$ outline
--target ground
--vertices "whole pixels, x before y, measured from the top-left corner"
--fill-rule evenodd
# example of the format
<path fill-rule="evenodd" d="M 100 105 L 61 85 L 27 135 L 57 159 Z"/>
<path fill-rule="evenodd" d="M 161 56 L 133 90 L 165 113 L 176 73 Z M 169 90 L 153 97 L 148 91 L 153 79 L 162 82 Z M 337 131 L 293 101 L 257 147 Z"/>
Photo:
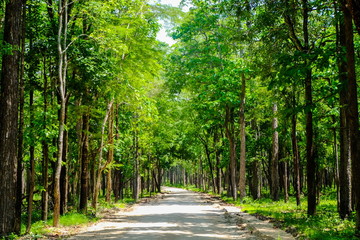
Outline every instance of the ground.
<path fill-rule="evenodd" d="M 247 214 L 243 213 L 237 208 L 230 206 L 226 206 L 219 201 L 206 195 L 175 188 L 166 187 L 162 190 L 167 194 L 161 194 L 157 198 L 136 205 L 129 211 L 119 211 L 109 214 L 101 221 L 94 225 L 84 229 L 78 234 L 70 238 L 70 240 L 95 239 L 144 239 L 148 240 L 155 239 L 222 239 L 294 239 L 292 236 L 278 229 L 274 228 L 271 224 L 259 220 Z"/>

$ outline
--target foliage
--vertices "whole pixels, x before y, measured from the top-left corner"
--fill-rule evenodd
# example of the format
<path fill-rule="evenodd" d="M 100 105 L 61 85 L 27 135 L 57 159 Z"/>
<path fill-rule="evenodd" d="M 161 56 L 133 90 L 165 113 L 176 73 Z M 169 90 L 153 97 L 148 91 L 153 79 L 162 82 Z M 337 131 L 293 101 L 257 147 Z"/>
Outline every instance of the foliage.
<path fill-rule="evenodd" d="M 355 226 L 354 219 L 346 220 L 341 219 L 338 214 L 336 204 L 336 200 L 333 196 L 327 199 L 323 199 L 317 208 L 317 214 L 314 216 L 307 216 L 306 209 L 306 199 L 302 198 L 302 206 L 298 207 L 296 205 L 296 199 L 291 196 L 288 203 L 280 202 L 274 202 L 269 199 L 263 199 L 255 201 L 249 198 L 245 200 L 245 203 L 239 205 L 242 209 L 242 210 L 256 216 L 262 216 L 269 217 L 278 226 L 285 229 L 296 229 L 296 230 L 300 236 L 299 239 L 356 239 L 353 234 L 353 230 Z"/>

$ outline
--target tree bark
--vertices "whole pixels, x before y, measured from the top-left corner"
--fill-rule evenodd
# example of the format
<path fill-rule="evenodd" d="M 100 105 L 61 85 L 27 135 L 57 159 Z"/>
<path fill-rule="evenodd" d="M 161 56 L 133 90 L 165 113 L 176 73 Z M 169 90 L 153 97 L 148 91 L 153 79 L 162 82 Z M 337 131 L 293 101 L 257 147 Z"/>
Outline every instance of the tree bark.
<path fill-rule="evenodd" d="M 106 124 L 108 120 L 113 103 L 113 98 L 109 103 L 107 107 L 107 109 L 102 125 L 101 131 L 100 150 L 97 169 L 95 176 L 95 183 L 92 202 L 92 206 L 96 211 L 98 197 L 100 189 L 102 172 L 110 162 L 106 161 L 105 163 L 102 163 L 103 158 L 104 138 Z"/>
<path fill-rule="evenodd" d="M 110 112 L 110 114 L 108 124 L 108 131 L 109 147 L 107 159 L 107 162 L 111 163 L 113 161 L 114 157 L 114 113 L 114 108 L 112 105 Z M 106 200 L 109 204 L 111 200 L 111 192 L 112 190 L 111 185 L 112 187 L 111 180 L 111 170 L 109 167 L 107 174 L 106 196 Z"/>
<path fill-rule="evenodd" d="M 13 49 L 11 54 L 4 54 L 2 58 L 1 84 L 0 93 L 0 179 L 0 237 L 5 236 L 13 232 L 20 233 L 20 224 L 16 209 L 17 191 L 18 139 L 18 101 L 19 93 L 18 89 L 19 57 L 20 42 L 21 36 L 21 27 L 22 1 L 16 0 L 9 0 L 6 5 L 4 29 L 4 40 L 5 44 L 9 44 Z"/>
<path fill-rule="evenodd" d="M 29 161 L 30 165 L 28 179 L 28 196 L 27 200 L 28 202 L 27 215 L 28 213 L 27 221 L 26 234 L 30 233 L 32 221 L 33 204 L 33 200 L 35 183 L 35 148 L 34 143 L 35 145 L 34 126 L 34 105 L 33 107 L 34 101 L 34 91 L 32 88 L 30 91 L 30 100 L 29 104 L 30 110 L 30 124 L 31 138 L 29 150 L 30 154 L 30 158 Z"/>
<path fill-rule="evenodd" d="M 273 104 L 273 119 L 272 128 L 273 132 L 272 141 L 272 147 L 271 170 L 271 189 L 270 187 L 271 192 L 271 196 L 273 201 L 278 201 L 279 199 L 279 172 L 278 168 L 279 164 L 279 145 L 278 134 L 277 127 L 278 129 L 277 108 L 277 104 Z"/>
<path fill-rule="evenodd" d="M 133 197 L 135 201 L 138 201 L 140 192 L 140 186 L 141 182 L 140 175 L 140 161 L 139 156 L 140 158 L 139 147 L 139 142 L 137 130 L 135 130 L 134 133 L 134 141 L 133 139 L 134 145 L 134 166 L 133 185 Z"/>
<path fill-rule="evenodd" d="M 289 194 L 288 191 L 289 187 L 287 186 L 289 186 L 288 181 L 288 162 L 286 161 L 283 162 L 284 170 L 283 180 L 284 188 L 284 199 L 285 203 L 288 202 L 289 198 Z"/>
<path fill-rule="evenodd" d="M 226 110 L 225 125 L 226 135 L 229 141 L 230 153 L 230 159 L 229 170 L 231 191 L 231 195 L 235 201 L 237 200 L 236 173 L 236 145 L 234 135 L 233 116 L 232 118 L 233 113 L 233 109 L 228 106 L 226 106 Z"/>
<path fill-rule="evenodd" d="M 358 152 L 360 148 L 359 143 L 359 123 L 358 106 L 357 87 L 355 67 L 355 56 L 354 52 L 353 31 L 353 27 L 351 13 L 350 4 L 348 4 L 344 1 L 342 1 L 343 6 L 342 9 L 344 15 L 344 19 L 346 54 L 347 64 L 348 92 L 348 114 L 347 114 L 349 126 L 350 138 L 351 159 L 352 169 L 352 174 L 353 178 L 352 180 L 354 195 L 354 204 L 356 212 L 356 235 L 360 235 L 360 174 L 359 176 L 360 168 L 360 156 Z"/>
<path fill-rule="evenodd" d="M 240 196 L 239 196 L 241 200 L 246 196 L 246 132 L 245 111 L 245 106 L 246 84 L 246 79 L 244 73 L 242 73 L 241 78 L 242 82 L 240 98 L 240 114 L 239 118 L 240 122 L 240 159 L 239 180 L 239 186 Z"/>
<path fill-rule="evenodd" d="M 18 139 L 18 148 L 17 171 L 17 188 L 16 209 L 17 213 L 16 214 L 16 226 L 21 224 L 22 195 L 23 191 L 22 183 L 23 179 L 22 174 L 23 168 L 22 164 L 23 160 L 24 136 L 24 106 L 25 98 L 24 94 L 25 82 L 25 52 L 26 30 L 26 13 L 27 9 L 26 0 L 23 0 L 22 18 L 21 31 L 21 68 L 19 74 L 20 74 L 19 81 L 19 116 Z"/>
<path fill-rule="evenodd" d="M 60 183 L 61 181 L 60 190 L 60 214 L 62 215 L 66 213 L 67 212 L 68 192 L 69 185 L 68 176 L 68 169 L 69 163 L 67 162 L 68 152 L 68 131 L 64 130 L 63 150 L 62 159 L 62 167 L 60 177 Z M 66 101 L 65 108 L 65 126 L 67 123 L 67 105 L 68 103 Z"/>
<path fill-rule="evenodd" d="M 221 186 L 222 188 L 221 168 L 220 163 L 221 159 L 221 155 L 220 150 L 218 146 L 219 141 L 219 136 L 218 129 L 215 129 L 214 134 L 214 147 L 215 151 L 216 167 L 215 165 L 216 173 L 216 184 L 217 194 L 221 194 L 222 192 Z"/>
<path fill-rule="evenodd" d="M 90 161 L 89 154 L 89 130 L 90 116 L 88 108 L 87 111 L 83 114 L 82 121 L 83 121 L 82 126 L 82 146 L 81 163 L 80 192 L 80 203 L 79 208 L 80 212 L 85 213 L 87 213 L 87 204 L 89 193 L 89 165 Z"/>
<path fill-rule="evenodd" d="M 297 114 L 294 112 L 291 117 L 292 127 L 291 132 L 292 146 L 292 150 L 294 166 L 294 185 L 296 198 L 297 206 L 300 206 L 301 202 L 300 197 L 301 192 L 300 185 L 300 165 L 299 152 L 298 147 L 296 130 L 297 128 Z M 296 100 L 295 91 L 293 93 L 293 108 L 295 109 Z M 295 84 L 294 87 L 295 89 Z"/>
<path fill-rule="evenodd" d="M 162 171 L 160 159 L 159 157 L 157 160 L 157 166 L 158 170 L 157 174 L 158 172 L 157 179 L 157 189 L 159 193 L 161 192 L 162 178 Z"/>
<path fill-rule="evenodd" d="M 251 190 L 251 194 L 253 199 L 256 200 L 261 198 L 261 168 L 260 161 L 258 160 L 254 160 L 252 163 L 252 179 Z"/>
<path fill-rule="evenodd" d="M 57 159 L 55 168 L 54 179 L 54 200 L 53 223 L 53 227 L 58 227 L 60 222 L 60 207 L 61 203 L 60 196 L 60 182 L 62 163 L 64 151 L 64 139 L 66 107 L 66 101 L 67 97 L 66 88 L 67 61 L 67 55 L 66 51 L 67 43 L 67 36 L 68 14 L 68 0 L 59 0 L 58 11 L 59 11 L 58 34 L 57 38 L 58 56 L 59 56 L 58 63 L 58 70 L 59 92 L 59 96 L 60 108 L 59 113 L 58 146 Z"/>
<path fill-rule="evenodd" d="M 339 22 L 338 38 L 339 44 L 338 50 L 338 54 L 340 54 L 338 58 L 339 78 L 341 84 L 340 93 L 340 152 L 339 175 L 339 214 L 342 219 L 348 218 L 352 211 L 352 206 L 351 199 L 352 195 L 351 178 L 351 159 L 350 138 L 349 140 L 350 135 L 347 116 L 348 112 L 348 91 L 347 65 L 345 60 L 342 56 L 347 53 L 341 51 L 344 48 L 346 48 L 346 40 L 345 25 L 343 20 Z"/>
<path fill-rule="evenodd" d="M 307 177 L 308 199 L 308 209 L 307 214 L 310 216 L 316 214 L 316 195 L 317 191 L 316 184 L 316 168 L 317 170 L 316 161 L 314 155 L 314 144 L 313 140 L 314 136 L 313 131 L 313 111 L 312 80 L 312 71 L 309 65 L 309 60 L 305 60 L 306 71 L 305 74 L 305 101 L 307 110 L 306 111 L 306 146 L 307 168 Z M 308 0 L 302 0 L 303 22 L 303 31 L 304 43 L 303 52 L 308 55 L 310 50 L 309 41 L 308 24 L 309 18 L 308 14 L 309 12 Z"/>
<path fill-rule="evenodd" d="M 211 158 L 211 152 L 209 148 L 208 143 L 205 139 L 206 136 L 205 135 L 203 139 L 199 133 L 199 137 L 204 146 L 205 150 L 205 152 L 208 162 L 210 171 L 210 175 L 213 191 L 215 194 L 216 190 L 216 182 L 215 182 L 213 166 Z"/>
<path fill-rule="evenodd" d="M 44 135 L 44 139 L 42 141 L 42 151 L 43 155 L 42 166 L 42 182 L 44 190 L 42 192 L 42 220 L 45 221 L 48 219 L 48 200 L 49 196 L 48 185 L 48 175 L 49 153 L 49 147 Z M 48 85 L 46 73 L 46 61 L 44 56 L 44 61 L 43 63 L 44 67 L 43 71 L 44 79 L 44 86 L 43 91 L 44 103 L 43 107 L 44 115 L 43 120 L 44 124 L 43 127 L 44 131 L 46 131 L 47 125 L 47 117 L 46 115 L 48 106 L 46 105 L 48 104 L 47 99 L 47 93 Z"/>

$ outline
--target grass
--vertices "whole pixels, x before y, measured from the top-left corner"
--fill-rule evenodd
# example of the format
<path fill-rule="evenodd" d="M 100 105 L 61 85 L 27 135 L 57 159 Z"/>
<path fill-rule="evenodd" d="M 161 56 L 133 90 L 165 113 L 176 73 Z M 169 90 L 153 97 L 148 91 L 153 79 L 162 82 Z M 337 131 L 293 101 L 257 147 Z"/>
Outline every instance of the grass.
<path fill-rule="evenodd" d="M 114 198 L 110 203 L 106 202 L 105 198 L 104 197 L 100 197 L 98 201 L 98 207 L 97 211 L 100 212 L 105 209 L 117 208 L 121 209 L 125 208 L 130 204 L 136 203 L 135 202 L 133 198 L 125 198 L 115 203 L 115 202 Z M 89 212 L 91 212 L 94 214 L 95 214 L 95 210 L 93 208 L 89 207 Z"/>
<path fill-rule="evenodd" d="M 85 215 L 80 213 L 74 212 L 70 212 L 60 217 L 60 223 L 61 227 L 80 226 L 95 222 L 99 219 L 95 217 L 89 214 L 90 215 Z M 52 226 L 53 219 L 50 219 L 46 221 L 38 221 L 32 224 L 30 236 L 35 239 L 37 235 L 37 237 L 51 233 L 55 230 Z M 26 227 L 25 225 L 22 225 L 22 233 L 24 234 Z"/>
<path fill-rule="evenodd" d="M 355 223 L 355 219 L 351 218 L 343 221 L 339 216 L 337 209 L 336 194 L 332 191 L 327 191 L 321 198 L 320 203 L 317 207 L 317 211 L 315 216 L 307 216 L 307 201 L 305 197 L 302 197 L 301 202 L 301 206 L 297 206 L 295 197 L 291 197 L 287 203 L 280 201 L 274 202 L 268 198 L 263 198 L 259 200 L 254 200 L 250 197 L 244 198 L 242 202 L 238 201 L 233 201 L 233 199 L 223 195 L 221 196 L 210 193 L 211 194 L 222 198 L 225 202 L 233 204 L 240 207 L 244 211 L 250 214 L 268 218 L 277 226 L 285 230 L 295 231 L 299 234 L 298 239 L 332 240 L 352 240 L 359 239 L 354 236 Z M 186 186 L 185 188 L 193 191 L 204 192 L 204 191 L 194 187 L 195 186 Z"/>
<path fill-rule="evenodd" d="M 243 204 L 236 204 L 241 206 L 242 210 L 252 214 L 268 217 L 273 219 L 284 228 L 296 229 L 299 234 L 300 232 L 300 239 L 328 239 L 326 240 L 335 239 L 357 239 L 354 235 L 355 223 L 352 219 L 348 220 L 343 220 L 338 216 L 337 209 L 337 204 L 335 200 L 330 199 L 321 201 L 317 208 L 317 212 L 315 216 L 307 216 L 306 199 L 302 199 L 302 204 L 300 207 L 296 206 L 296 202 L 295 198 L 290 198 L 289 202 L 285 203 L 281 201 L 273 202 L 269 199 L 263 199 L 254 201 L 249 198 L 246 198 Z"/>

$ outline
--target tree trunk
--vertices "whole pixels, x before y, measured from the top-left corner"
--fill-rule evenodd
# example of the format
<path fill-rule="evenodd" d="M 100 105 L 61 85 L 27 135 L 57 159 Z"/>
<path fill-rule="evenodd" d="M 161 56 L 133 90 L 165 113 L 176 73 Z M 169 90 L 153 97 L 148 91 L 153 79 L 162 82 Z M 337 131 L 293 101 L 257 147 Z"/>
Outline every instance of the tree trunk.
<path fill-rule="evenodd" d="M 48 185 L 48 175 L 49 153 L 49 147 L 44 135 L 44 139 L 42 141 L 42 151 L 43 155 L 42 168 L 42 182 L 44 190 L 43 192 L 42 190 L 42 219 L 43 221 L 47 221 L 48 217 L 48 200 L 49 196 Z M 46 116 L 48 106 L 47 105 L 47 93 L 48 85 L 47 87 L 46 65 L 46 59 L 44 56 L 44 61 L 43 63 L 44 67 L 43 71 L 44 79 L 44 85 L 43 92 L 44 102 L 43 109 L 44 115 L 43 120 L 44 124 L 43 127 L 44 131 L 46 131 L 47 125 L 47 114 Z"/>
<path fill-rule="evenodd" d="M 48 145 L 44 139 L 42 142 L 43 159 L 42 166 L 43 171 L 42 172 L 42 179 L 44 191 L 43 189 L 42 194 L 42 219 L 43 221 L 47 221 L 48 217 L 48 201 L 49 197 L 48 178 L 48 174 L 49 154 L 49 150 Z"/>
<path fill-rule="evenodd" d="M 108 131 L 109 147 L 107 159 L 107 162 L 111 163 L 113 161 L 114 157 L 114 131 L 113 133 L 114 125 L 114 108 L 112 105 L 110 112 L 108 124 Z M 111 180 L 111 170 L 109 167 L 107 174 L 106 196 L 106 200 L 109 204 L 111 200 L 111 192 L 112 190 L 111 185 L 112 187 Z"/>
<path fill-rule="evenodd" d="M 101 133 L 100 150 L 97 169 L 95 179 L 95 183 L 92 202 L 92 206 L 96 211 L 98 197 L 100 189 L 102 172 L 110 162 L 106 161 L 103 165 L 102 161 L 103 155 L 104 141 L 104 137 L 106 124 L 108 120 L 113 103 L 114 100 L 112 99 L 109 104 L 108 104 L 106 113 L 102 124 Z"/>
<path fill-rule="evenodd" d="M 58 70 L 59 92 L 60 111 L 59 112 L 59 125 L 58 146 L 57 159 L 55 168 L 54 179 L 54 200 L 53 223 L 53 227 L 58 227 L 60 222 L 60 182 L 62 163 L 64 151 L 64 139 L 66 107 L 67 98 L 66 89 L 67 60 L 66 48 L 67 46 L 67 35 L 68 13 L 68 4 L 67 0 L 59 0 L 58 11 L 59 11 L 58 34 L 58 43 L 57 43 L 59 59 L 58 60 Z"/>
<path fill-rule="evenodd" d="M 261 182 L 262 184 L 261 175 L 262 177 L 261 164 L 260 159 L 255 159 L 251 164 L 252 177 L 251 180 L 251 186 L 250 190 L 252 198 L 255 200 L 260 199 L 261 197 Z M 254 120 L 252 125 L 255 132 L 255 142 L 257 142 L 259 140 L 260 136 L 260 130 L 256 122 L 256 120 Z M 260 156 L 261 154 L 262 153 L 257 151 L 255 155 Z"/>
<path fill-rule="evenodd" d="M 308 210 L 307 212 L 309 216 L 314 215 L 316 211 L 316 195 L 317 191 L 316 186 L 316 161 L 314 155 L 314 145 L 313 140 L 314 136 L 313 131 L 313 113 L 312 80 L 312 71 L 309 65 L 309 60 L 305 60 L 306 71 L 305 74 L 305 99 L 307 111 L 306 112 L 306 146 L 307 168 L 307 177 L 308 199 Z M 305 54 L 309 54 L 310 49 L 309 44 L 308 21 L 309 21 L 308 16 L 309 11 L 308 0 L 302 0 L 303 20 L 303 26 L 304 46 L 303 50 Z"/>
<path fill-rule="evenodd" d="M 140 158 L 139 149 L 140 151 L 139 146 L 138 140 L 139 142 L 137 130 L 135 130 L 134 133 L 134 151 L 135 149 L 134 156 L 134 166 L 133 185 L 133 197 L 135 201 L 138 201 L 140 192 L 140 186 L 141 182 L 140 175 L 140 161 L 139 156 Z"/>
<path fill-rule="evenodd" d="M 22 164 L 23 160 L 24 136 L 24 102 L 25 102 L 24 98 L 25 79 L 24 75 L 25 71 L 25 53 L 26 31 L 26 10 L 27 6 L 26 4 L 26 0 L 23 0 L 22 18 L 22 22 L 21 29 L 22 27 L 21 44 L 21 64 L 20 75 L 19 80 L 20 78 L 19 89 L 19 116 L 18 139 L 18 148 L 17 171 L 17 187 L 16 210 L 16 216 L 15 225 L 20 225 L 21 223 L 22 196 L 23 190 L 22 184 L 23 180 L 22 174 L 23 168 Z"/>
<path fill-rule="evenodd" d="M 283 183 L 284 185 L 284 199 L 285 203 L 288 202 L 289 197 L 288 188 L 289 184 L 288 186 L 288 162 L 286 161 L 283 163 L 284 167 Z"/>
<path fill-rule="evenodd" d="M 90 161 L 89 154 L 89 128 L 90 118 L 89 109 L 87 109 L 87 111 L 83 114 L 82 121 L 83 121 L 82 126 L 82 147 L 81 162 L 80 191 L 80 200 L 79 211 L 83 213 L 87 213 L 87 204 L 89 193 L 89 165 Z"/>
<path fill-rule="evenodd" d="M 158 179 L 157 189 L 159 193 L 161 192 L 162 178 L 162 176 L 161 171 L 162 173 L 160 158 L 158 158 L 157 165 L 158 171 L 158 175 L 157 179 Z"/>
<path fill-rule="evenodd" d="M 219 147 L 217 146 L 219 141 L 218 130 L 219 129 L 215 129 L 214 134 L 214 147 L 215 151 L 216 167 L 215 165 L 216 171 L 216 184 L 217 194 L 221 194 L 222 192 L 222 188 L 221 190 L 222 185 L 221 180 L 221 167 L 220 165 L 221 155 Z"/>
<path fill-rule="evenodd" d="M 34 124 L 34 91 L 32 88 L 30 91 L 30 100 L 29 104 L 30 110 L 30 125 L 31 137 L 29 150 L 30 156 L 29 162 L 30 164 L 28 179 L 28 196 L 27 200 L 28 202 L 27 215 L 28 213 L 27 221 L 26 234 L 30 233 L 32 220 L 33 205 L 33 201 L 35 182 L 35 148 L 34 143 L 35 145 L 35 140 L 34 131 L 35 133 Z"/>
<path fill-rule="evenodd" d="M 216 184 L 213 171 L 213 167 L 211 158 L 211 154 L 207 141 L 199 135 L 199 137 L 205 148 L 205 153 L 207 157 L 208 162 L 210 171 L 210 175 L 213 191 L 215 194 L 216 192 Z"/>
<path fill-rule="evenodd" d="M 63 142 L 64 146 L 63 145 L 62 163 L 62 167 L 60 177 L 61 186 L 60 187 L 60 214 L 62 215 L 66 213 L 67 212 L 68 192 L 69 181 L 68 180 L 68 169 L 69 163 L 67 162 L 68 150 L 68 131 L 64 129 L 64 138 Z M 65 106 L 66 107 L 65 112 L 65 126 L 67 123 L 67 102 Z"/>
<path fill-rule="evenodd" d="M 231 191 L 231 195 L 235 201 L 237 200 L 237 196 L 236 177 L 236 145 L 234 135 L 233 116 L 233 108 L 228 107 L 227 105 L 226 110 L 225 127 L 226 131 L 226 135 L 229 141 L 230 153 L 230 160 L 229 171 L 230 179 Z"/>
<path fill-rule="evenodd" d="M 292 150 L 294 166 L 294 185 L 296 198 L 297 206 L 300 206 L 301 202 L 300 197 L 301 190 L 300 189 L 300 165 L 299 152 L 298 148 L 296 132 L 297 124 L 297 114 L 294 112 L 291 117 L 292 127 L 291 133 L 292 145 Z M 295 110 L 295 101 L 296 103 L 295 90 L 293 93 L 293 107 Z M 295 84 L 294 87 L 295 89 Z"/>
<path fill-rule="evenodd" d="M 357 87 L 355 67 L 355 56 L 354 52 L 353 31 L 353 27 L 351 15 L 351 10 L 347 7 L 352 6 L 343 1 L 342 0 L 343 6 L 342 10 L 344 15 L 344 23 L 345 31 L 347 68 L 348 88 L 348 112 L 347 117 L 350 135 L 351 162 L 352 166 L 352 174 L 353 178 L 352 180 L 354 195 L 354 202 L 356 213 L 356 235 L 360 235 L 360 174 L 359 176 L 360 168 L 360 162 L 358 150 L 360 149 L 359 142 L 359 125 L 358 106 Z"/>
<path fill-rule="evenodd" d="M 242 82 L 240 98 L 241 103 L 240 104 L 240 114 L 239 118 L 240 124 L 240 159 L 239 180 L 239 184 L 240 196 L 239 196 L 241 200 L 246 196 L 246 134 L 245 129 L 246 131 L 245 112 L 245 103 L 246 85 L 246 81 L 244 73 L 241 76 Z"/>
<path fill-rule="evenodd" d="M 272 148 L 271 169 L 271 189 L 270 187 L 271 193 L 271 197 L 273 201 L 278 201 L 279 199 L 279 172 L 278 168 L 279 164 L 279 145 L 278 134 L 277 127 L 278 129 L 277 108 L 277 104 L 273 104 L 273 115 L 274 115 L 273 119 L 272 128 L 273 132 L 272 141 Z"/>
<path fill-rule="evenodd" d="M 0 172 L 0 237 L 5 236 L 13 232 L 20 233 L 20 224 L 17 210 L 16 209 L 17 189 L 18 141 L 18 97 L 19 93 L 18 88 L 19 58 L 19 54 L 21 34 L 21 25 L 22 1 L 16 0 L 9 0 L 6 4 L 4 28 L 4 42 L 10 44 L 13 48 L 12 54 L 4 54 L 2 57 L 2 63 L 0 97 Z"/>
<path fill-rule="evenodd" d="M 254 200 L 260 199 L 261 197 L 261 168 L 260 161 L 258 160 L 256 160 L 252 162 L 252 175 L 251 194 Z"/>
<path fill-rule="evenodd" d="M 351 159 L 350 138 L 349 140 L 350 135 L 347 116 L 348 112 L 348 84 L 346 60 L 342 56 L 347 53 L 341 51 L 346 47 L 346 39 L 345 26 L 344 21 L 340 21 L 339 24 L 338 37 L 339 45 L 338 50 L 340 55 L 338 57 L 339 79 L 342 86 L 340 89 L 340 152 L 339 175 L 339 214 L 342 219 L 348 218 L 352 211 L 352 206 L 351 199 L 352 195 L 351 178 Z"/>
<path fill-rule="evenodd" d="M 112 188 L 115 199 L 114 200 L 116 204 L 119 201 L 120 197 L 120 170 L 115 168 L 114 171 L 114 175 L 112 183 Z"/>
<path fill-rule="evenodd" d="M 61 105 L 60 109 L 59 120 L 60 125 L 59 126 L 58 149 L 58 153 L 54 177 L 54 191 L 53 189 L 54 197 L 54 206 L 53 221 L 53 225 L 54 227 L 58 227 L 60 222 L 60 182 L 62 163 L 63 148 L 64 144 L 63 139 L 64 139 L 65 117 L 65 101 L 61 101 Z"/>

